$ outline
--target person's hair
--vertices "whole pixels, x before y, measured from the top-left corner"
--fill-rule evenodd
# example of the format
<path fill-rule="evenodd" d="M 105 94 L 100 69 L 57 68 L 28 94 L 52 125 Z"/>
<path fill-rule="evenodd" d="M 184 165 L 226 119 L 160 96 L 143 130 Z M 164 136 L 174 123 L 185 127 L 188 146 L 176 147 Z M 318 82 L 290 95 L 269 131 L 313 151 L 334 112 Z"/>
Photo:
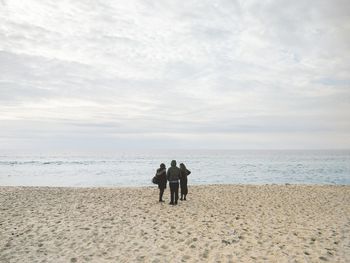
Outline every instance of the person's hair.
<path fill-rule="evenodd" d="M 161 163 L 160 166 L 160 168 L 166 168 L 166 167 L 164 163 Z"/>
<path fill-rule="evenodd" d="M 182 169 L 186 169 L 186 166 L 182 163 L 180 163 L 180 168 Z"/>

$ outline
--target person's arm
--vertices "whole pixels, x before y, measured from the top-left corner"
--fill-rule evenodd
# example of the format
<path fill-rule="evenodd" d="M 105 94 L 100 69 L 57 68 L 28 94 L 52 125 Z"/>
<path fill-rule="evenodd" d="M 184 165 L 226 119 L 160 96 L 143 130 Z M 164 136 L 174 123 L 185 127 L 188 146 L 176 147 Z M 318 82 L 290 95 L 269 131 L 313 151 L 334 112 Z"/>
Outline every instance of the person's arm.
<path fill-rule="evenodd" d="M 191 171 L 189 170 L 187 170 L 187 176 L 191 174 Z"/>
<path fill-rule="evenodd" d="M 182 169 L 178 169 L 178 180 L 180 180 L 182 175 L 181 170 Z"/>
<path fill-rule="evenodd" d="M 164 181 L 164 179 L 167 180 L 166 169 L 163 169 L 161 173 L 161 177 Z"/>
<path fill-rule="evenodd" d="M 156 172 L 157 177 L 161 177 L 163 174 L 164 172 L 165 174 L 165 170 L 163 168 L 162 170 L 158 169 L 157 169 L 157 174 Z"/>

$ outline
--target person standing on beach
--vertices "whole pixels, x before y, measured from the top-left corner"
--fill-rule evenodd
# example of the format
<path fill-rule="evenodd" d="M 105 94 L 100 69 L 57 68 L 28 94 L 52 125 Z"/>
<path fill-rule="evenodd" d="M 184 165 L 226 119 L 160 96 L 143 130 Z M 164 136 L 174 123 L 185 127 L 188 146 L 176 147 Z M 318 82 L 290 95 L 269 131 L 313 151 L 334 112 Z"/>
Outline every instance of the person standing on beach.
<path fill-rule="evenodd" d="M 172 167 L 168 168 L 167 175 L 167 179 L 169 182 L 171 198 L 170 197 L 171 200 L 169 204 L 172 205 L 177 205 L 178 199 L 179 183 L 180 173 L 180 169 L 176 166 L 176 162 L 177 161 L 173 160 L 171 162 L 171 166 Z"/>
<path fill-rule="evenodd" d="M 167 182 L 166 171 L 166 167 L 164 163 L 161 163 L 160 166 L 161 167 L 157 169 L 156 175 L 158 182 L 158 187 L 160 192 L 159 193 L 159 202 L 164 202 L 163 197 L 164 190 L 166 189 Z"/>
<path fill-rule="evenodd" d="M 180 180 L 181 196 L 180 200 L 186 200 L 186 196 L 188 192 L 188 187 L 187 185 L 188 181 L 187 176 L 192 172 L 188 170 L 187 170 L 186 166 L 182 163 L 180 165 Z"/>

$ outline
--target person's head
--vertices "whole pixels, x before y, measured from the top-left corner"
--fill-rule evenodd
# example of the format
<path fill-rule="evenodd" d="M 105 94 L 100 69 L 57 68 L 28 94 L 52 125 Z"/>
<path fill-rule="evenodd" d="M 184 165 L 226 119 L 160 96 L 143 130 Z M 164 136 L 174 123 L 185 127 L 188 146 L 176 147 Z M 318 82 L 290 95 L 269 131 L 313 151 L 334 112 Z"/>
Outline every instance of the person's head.
<path fill-rule="evenodd" d="M 161 163 L 160 166 L 161 169 L 165 169 L 166 167 L 164 163 Z"/>
<path fill-rule="evenodd" d="M 171 162 L 171 166 L 174 167 L 176 166 L 176 160 L 172 160 Z"/>
<path fill-rule="evenodd" d="M 180 163 L 180 169 L 184 169 L 185 171 L 186 167 L 183 163 L 182 163 Z"/>

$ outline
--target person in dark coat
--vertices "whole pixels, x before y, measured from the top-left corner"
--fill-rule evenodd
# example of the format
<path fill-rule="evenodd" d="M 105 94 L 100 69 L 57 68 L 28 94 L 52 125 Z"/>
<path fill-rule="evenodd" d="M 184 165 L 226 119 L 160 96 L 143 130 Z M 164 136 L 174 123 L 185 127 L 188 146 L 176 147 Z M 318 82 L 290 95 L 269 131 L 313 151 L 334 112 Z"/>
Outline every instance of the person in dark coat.
<path fill-rule="evenodd" d="M 169 182 L 171 198 L 170 197 L 171 201 L 169 204 L 172 205 L 177 205 L 178 200 L 179 182 L 180 174 L 180 170 L 176 165 L 176 161 L 174 160 L 172 160 L 170 169 L 169 167 L 167 173 L 167 179 Z"/>
<path fill-rule="evenodd" d="M 188 170 L 187 170 L 186 166 L 182 163 L 180 165 L 180 182 L 181 192 L 181 196 L 180 200 L 186 200 L 186 196 L 188 192 L 188 187 L 187 185 L 188 181 L 187 176 L 192 172 Z"/>
<path fill-rule="evenodd" d="M 164 202 L 163 197 L 164 190 L 166 189 L 167 182 L 166 171 L 166 167 L 164 163 L 161 163 L 159 169 L 157 169 L 156 175 L 158 182 L 158 187 L 160 192 L 159 193 L 159 202 Z"/>

